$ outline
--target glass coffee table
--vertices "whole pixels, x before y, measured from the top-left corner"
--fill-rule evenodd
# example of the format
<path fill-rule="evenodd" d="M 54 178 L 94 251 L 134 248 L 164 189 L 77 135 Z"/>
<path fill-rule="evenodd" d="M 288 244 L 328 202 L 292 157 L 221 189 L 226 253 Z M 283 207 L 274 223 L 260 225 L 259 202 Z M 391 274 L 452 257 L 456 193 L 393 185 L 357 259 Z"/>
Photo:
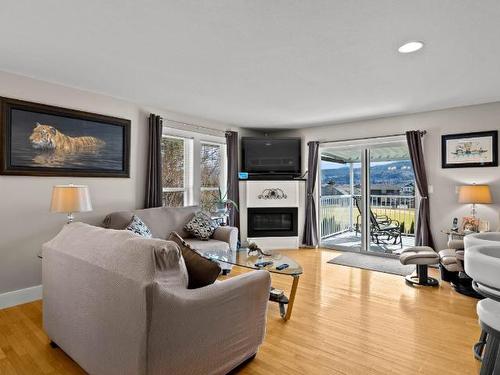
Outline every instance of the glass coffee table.
<path fill-rule="evenodd" d="M 289 297 L 284 294 L 278 297 L 270 293 L 270 301 L 278 303 L 280 310 L 280 315 L 285 321 L 290 319 L 297 289 L 300 276 L 303 272 L 302 268 L 296 261 L 289 257 L 278 251 L 264 251 L 267 255 L 261 255 L 253 253 L 249 256 L 247 248 L 241 248 L 237 251 L 232 251 L 210 250 L 203 252 L 203 256 L 210 259 L 246 268 L 257 270 L 266 270 L 272 273 L 289 276 L 293 278 L 292 286 Z M 273 263 L 265 266 L 259 266 L 258 262 L 271 262 Z M 276 269 L 284 264 L 288 264 L 288 267 L 283 269 Z"/>

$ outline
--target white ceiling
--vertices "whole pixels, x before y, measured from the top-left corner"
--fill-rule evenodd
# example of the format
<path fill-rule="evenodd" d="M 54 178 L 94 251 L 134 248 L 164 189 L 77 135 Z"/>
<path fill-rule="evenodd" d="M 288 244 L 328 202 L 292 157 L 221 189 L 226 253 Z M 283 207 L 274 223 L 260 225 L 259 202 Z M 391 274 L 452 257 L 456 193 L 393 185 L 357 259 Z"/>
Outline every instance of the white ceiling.
<path fill-rule="evenodd" d="M 122 98 L 154 107 L 236 125 L 259 128 L 290 128 L 348 121 L 500 100 L 500 1 L 496 0 L 335 0 L 178 0 L 106 0 L 2 0 L 0 10 L 0 69 Z M 414 54 L 401 55 L 396 52 L 399 45 L 408 40 L 421 40 L 426 43 L 424 49 Z"/>

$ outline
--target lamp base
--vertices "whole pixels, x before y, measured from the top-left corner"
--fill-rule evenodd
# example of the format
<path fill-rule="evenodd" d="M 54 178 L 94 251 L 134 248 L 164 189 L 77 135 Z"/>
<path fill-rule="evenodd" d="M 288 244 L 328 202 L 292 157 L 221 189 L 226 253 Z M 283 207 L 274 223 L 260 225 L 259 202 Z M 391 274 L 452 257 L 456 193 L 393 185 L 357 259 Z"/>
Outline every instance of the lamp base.
<path fill-rule="evenodd" d="M 476 211 L 476 206 L 473 202 L 471 210 L 471 214 L 472 218 L 476 219 L 477 209 Z"/>

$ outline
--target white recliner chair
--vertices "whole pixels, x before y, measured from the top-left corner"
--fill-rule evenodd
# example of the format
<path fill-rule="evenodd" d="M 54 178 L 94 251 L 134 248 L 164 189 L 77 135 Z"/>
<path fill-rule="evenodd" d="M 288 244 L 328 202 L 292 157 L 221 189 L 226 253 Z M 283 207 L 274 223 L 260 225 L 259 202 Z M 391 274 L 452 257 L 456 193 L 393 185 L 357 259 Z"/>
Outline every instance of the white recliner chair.
<path fill-rule="evenodd" d="M 472 286 L 472 279 L 465 273 L 464 266 L 464 240 L 454 239 L 448 241 L 447 249 L 439 251 L 441 277 L 442 281 L 450 282 L 451 285 L 456 292 L 475 298 L 482 299 L 483 297 L 474 290 Z"/>
<path fill-rule="evenodd" d="M 481 375 L 496 375 L 500 374 L 500 267 L 500 232 L 490 232 L 471 235 L 465 237 L 465 249 L 464 262 L 465 270 L 469 276 L 473 279 L 473 285 L 474 289 L 486 298 L 478 302 L 477 307 L 477 312 L 482 331 L 480 346 L 486 345 L 482 360 Z M 481 353 L 482 349 L 477 350 L 477 344 L 474 351 Z"/>

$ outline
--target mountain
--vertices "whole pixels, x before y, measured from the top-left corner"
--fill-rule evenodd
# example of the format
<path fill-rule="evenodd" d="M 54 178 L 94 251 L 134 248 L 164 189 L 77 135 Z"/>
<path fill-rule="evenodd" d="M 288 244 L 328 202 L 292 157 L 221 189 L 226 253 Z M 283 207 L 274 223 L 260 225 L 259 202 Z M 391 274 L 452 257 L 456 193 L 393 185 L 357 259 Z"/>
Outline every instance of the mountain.
<path fill-rule="evenodd" d="M 390 184 L 401 185 L 407 182 L 414 181 L 414 176 L 411 161 L 397 161 L 385 164 L 373 165 L 370 169 L 370 182 L 373 184 Z M 321 178 L 322 184 L 327 183 L 333 183 L 336 185 L 344 185 L 349 184 L 349 166 L 333 169 L 323 169 L 321 172 Z M 354 180 L 355 184 L 359 184 L 360 182 L 361 169 L 358 167 L 354 169 Z"/>

